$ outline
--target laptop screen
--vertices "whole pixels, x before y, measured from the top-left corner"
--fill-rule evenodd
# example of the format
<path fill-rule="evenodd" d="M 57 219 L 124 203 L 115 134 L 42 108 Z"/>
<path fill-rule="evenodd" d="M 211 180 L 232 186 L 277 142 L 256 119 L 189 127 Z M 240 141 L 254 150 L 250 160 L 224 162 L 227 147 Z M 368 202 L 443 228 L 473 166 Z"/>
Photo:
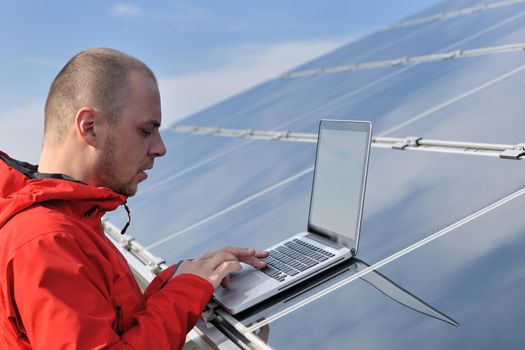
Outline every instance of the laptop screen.
<path fill-rule="evenodd" d="M 361 220 L 370 145 L 371 124 L 367 122 L 322 120 L 320 124 L 315 168 L 311 199 L 308 227 L 311 232 L 327 235 L 350 248 L 357 250 L 357 244 Z"/>

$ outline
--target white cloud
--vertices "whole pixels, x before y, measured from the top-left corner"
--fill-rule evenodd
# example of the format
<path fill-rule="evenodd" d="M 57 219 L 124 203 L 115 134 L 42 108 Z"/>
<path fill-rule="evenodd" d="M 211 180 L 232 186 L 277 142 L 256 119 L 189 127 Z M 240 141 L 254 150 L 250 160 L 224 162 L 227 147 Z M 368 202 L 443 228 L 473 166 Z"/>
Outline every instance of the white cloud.
<path fill-rule="evenodd" d="M 142 13 L 141 9 L 137 6 L 136 5 L 121 3 L 119 3 L 114 5 L 111 9 L 110 13 L 114 16 L 119 17 L 136 17 L 142 14 Z"/>
<path fill-rule="evenodd" d="M 17 62 L 24 65 L 33 66 L 42 66 L 40 67 L 45 68 L 60 69 L 64 64 L 65 63 L 59 60 L 53 59 L 52 59 L 48 57 L 40 56 L 24 56 L 26 57 L 21 57 L 15 58 Z"/>
<path fill-rule="evenodd" d="M 43 118 L 44 100 L 40 101 L 34 101 L 26 103 L 24 107 L 20 107 L 10 110 L 2 114 L 0 118 L 0 150 L 8 153 L 11 157 L 33 163 L 38 162 L 43 132 Z"/>
<path fill-rule="evenodd" d="M 349 38 L 344 39 L 292 42 L 284 43 L 271 46 L 256 46 L 250 45 L 238 46 L 228 51 L 226 63 L 219 67 L 175 77 L 163 77 L 159 79 L 163 105 L 164 126 L 168 126 L 172 123 L 262 82 L 275 77 L 291 68 L 324 54 L 342 45 Z M 0 149 L 15 158 L 35 163 L 38 161 L 43 132 L 43 116 L 44 100 L 27 101 L 24 106 L 5 111 L 0 117 Z"/>
<path fill-rule="evenodd" d="M 163 23 L 166 27 L 174 30 L 179 33 L 212 33 L 215 35 L 219 32 L 225 33 L 232 32 L 240 32 L 246 30 L 247 22 L 240 18 L 235 20 L 225 19 L 217 16 L 204 7 L 200 7 L 190 3 L 173 3 L 170 10 L 160 10 L 155 11 L 150 8 L 142 8 L 136 5 L 125 3 L 118 3 L 109 8 L 109 12 L 112 16 L 121 18 L 134 19 L 139 18 L 149 23 Z"/>
<path fill-rule="evenodd" d="M 159 82 L 163 106 L 164 125 L 168 126 L 172 123 L 210 106 L 257 84 L 277 76 L 290 69 L 333 50 L 348 41 L 349 37 L 344 39 L 290 42 L 267 46 L 258 46 L 248 45 L 235 47 L 227 54 L 228 58 L 226 63 L 220 67 L 173 77 L 160 77 Z"/>

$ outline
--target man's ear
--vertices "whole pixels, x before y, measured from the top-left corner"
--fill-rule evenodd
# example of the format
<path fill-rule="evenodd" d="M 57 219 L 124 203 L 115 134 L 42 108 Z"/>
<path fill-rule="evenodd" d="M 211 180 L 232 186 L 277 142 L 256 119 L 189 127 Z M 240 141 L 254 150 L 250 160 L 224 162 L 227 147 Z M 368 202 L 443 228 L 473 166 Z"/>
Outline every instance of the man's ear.
<path fill-rule="evenodd" d="M 99 121 L 96 112 L 91 108 L 87 107 L 83 107 L 79 109 L 75 117 L 75 130 L 79 138 L 85 143 L 93 147 L 97 146 L 97 132 L 95 131 L 99 129 L 95 127 Z"/>

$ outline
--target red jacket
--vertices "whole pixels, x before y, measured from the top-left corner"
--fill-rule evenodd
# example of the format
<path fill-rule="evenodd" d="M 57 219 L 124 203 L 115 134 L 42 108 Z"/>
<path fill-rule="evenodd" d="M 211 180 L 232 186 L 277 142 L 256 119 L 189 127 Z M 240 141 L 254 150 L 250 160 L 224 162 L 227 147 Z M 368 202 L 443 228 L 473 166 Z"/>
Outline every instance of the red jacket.
<path fill-rule="evenodd" d="M 174 266 L 163 271 L 142 294 L 123 256 L 104 235 L 100 221 L 103 214 L 116 208 L 125 201 L 125 197 L 119 195 L 106 188 L 97 188 L 62 178 L 41 178 L 34 166 L 12 160 L 0 151 L 0 349 L 177 349 L 182 347 L 186 335 L 195 324 L 214 291 L 209 282 L 195 275 L 184 274 L 171 278 Z"/>

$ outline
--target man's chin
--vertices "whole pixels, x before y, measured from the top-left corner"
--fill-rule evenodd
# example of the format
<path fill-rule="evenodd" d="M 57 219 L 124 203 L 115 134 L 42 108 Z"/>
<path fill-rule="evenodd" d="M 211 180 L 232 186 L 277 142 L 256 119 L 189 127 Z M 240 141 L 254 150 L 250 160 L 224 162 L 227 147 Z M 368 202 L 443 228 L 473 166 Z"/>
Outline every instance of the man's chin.
<path fill-rule="evenodd" d="M 135 195 L 138 189 L 138 184 L 147 179 L 147 174 L 144 172 L 139 172 L 129 183 L 123 184 L 122 184 L 113 189 L 113 191 L 119 194 L 129 197 L 131 197 Z"/>
<path fill-rule="evenodd" d="M 122 186 L 116 189 L 112 189 L 115 190 L 113 191 L 119 194 L 127 197 L 131 197 L 135 195 L 137 191 L 138 185 L 138 183 L 133 183 L 135 184 L 129 184 L 125 186 Z"/>

